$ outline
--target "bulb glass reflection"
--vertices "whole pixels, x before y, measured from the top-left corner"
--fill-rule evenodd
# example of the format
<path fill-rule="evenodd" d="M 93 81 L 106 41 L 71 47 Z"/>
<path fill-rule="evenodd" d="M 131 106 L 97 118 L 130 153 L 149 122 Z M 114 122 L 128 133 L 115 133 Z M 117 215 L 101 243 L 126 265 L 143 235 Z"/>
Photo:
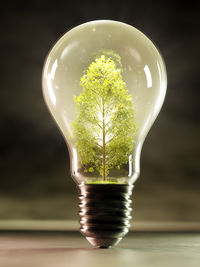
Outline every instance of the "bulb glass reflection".
<path fill-rule="evenodd" d="M 167 80 L 165 66 L 162 57 L 152 42 L 142 33 L 132 26 L 119 22 L 107 20 L 99 20 L 86 23 L 76 27 L 66 33 L 54 46 L 48 55 L 44 66 L 43 75 L 43 92 L 46 103 L 50 111 L 61 131 L 66 141 L 70 155 L 71 163 L 71 174 L 77 183 L 93 183 L 102 181 L 105 182 L 125 184 L 133 184 L 138 177 L 140 172 L 140 156 L 142 145 L 149 130 L 157 116 L 163 103 L 166 91 Z M 112 97 L 107 104 L 108 115 L 102 115 L 102 111 L 101 88 L 94 82 L 92 88 L 92 82 L 87 82 L 84 86 L 83 76 L 88 74 L 86 78 L 90 79 L 90 74 L 89 67 L 93 71 L 91 64 L 96 68 L 97 63 L 101 61 L 101 66 L 108 67 L 107 77 L 111 89 L 105 84 L 106 91 L 110 90 L 109 97 L 112 96 L 111 90 L 116 84 L 116 90 L 121 87 L 119 84 L 121 80 L 127 90 L 125 95 L 131 97 L 132 105 L 134 112 L 134 119 L 130 120 L 131 112 L 125 117 L 130 119 L 129 124 L 126 124 L 123 115 L 122 117 L 121 132 L 116 130 L 112 131 L 103 137 L 102 124 L 106 125 L 111 117 L 118 120 L 118 126 L 114 125 L 111 129 L 115 129 L 120 126 L 120 121 L 119 116 L 115 118 L 112 114 L 118 109 L 120 104 L 127 111 L 127 106 L 112 100 Z M 93 95 L 85 93 L 86 103 L 82 101 L 82 105 L 91 105 L 93 114 L 97 119 L 89 123 L 82 114 L 77 98 L 84 92 L 89 85 L 90 90 L 98 91 L 97 102 L 95 102 Z M 83 120 L 88 130 L 88 149 L 85 141 L 85 147 L 80 145 L 80 138 L 87 134 L 79 126 L 84 125 Z M 119 148 L 118 143 L 125 144 L 120 147 L 126 156 L 123 160 L 116 159 Z M 118 78 L 114 79 L 112 75 L 108 77 L 111 64 L 113 67 L 113 73 L 119 72 Z M 83 159 L 83 150 L 88 151 L 88 160 Z M 113 142 L 111 138 L 115 139 L 116 147 L 113 143 L 109 151 L 108 141 Z M 131 134 L 128 130 L 132 129 L 132 136 L 133 140 L 129 142 Z M 100 127 L 93 127 L 94 122 L 99 123 Z M 119 90 L 122 98 L 124 97 L 123 92 Z M 108 125 L 104 133 L 108 132 Z M 120 95 L 115 98 L 120 100 Z M 114 133 L 120 133 L 117 137 Z M 98 162 L 94 163 L 95 157 Z M 112 126 L 112 119 L 109 125 Z M 82 117 L 82 121 L 80 119 L 80 114 Z M 116 139 L 120 136 L 119 141 Z M 88 114 L 84 115 L 88 118 Z M 96 113 L 94 110 L 96 106 Z"/>

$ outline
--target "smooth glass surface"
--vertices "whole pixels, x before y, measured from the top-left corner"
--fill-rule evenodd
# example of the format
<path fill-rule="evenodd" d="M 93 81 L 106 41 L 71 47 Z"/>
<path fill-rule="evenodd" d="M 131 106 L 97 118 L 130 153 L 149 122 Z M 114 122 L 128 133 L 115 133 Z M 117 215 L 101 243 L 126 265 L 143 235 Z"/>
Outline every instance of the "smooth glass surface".
<path fill-rule="evenodd" d="M 135 137 L 135 141 L 133 150 L 129 157 L 129 161 L 118 170 L 114 169 L 110 171 L 107 180 L 116 181 L 123 183 L 133 183 L 137 178 L 140 172 L 140 154 L 143 142 L 150 128 L 157 116 L 163 103 L 166 91 L 167 79 L 165 66 L 162 58 L 156 47 L 145 35 L 135 28 L 127 24 L 115 21 L 105 20 L 99 20 L 86 23 L 76 27 L 65 34 L 54 46 L 48 55 L 44 66 L 43 75 L 43 92 L 46 103 L 51 113 L 59 127 L 67 143 L 71 160 L 71 173 L 73 177 L 78 183 L 91 181 L 101 179 L 100 173 L 85 173 L 81 168 L 77 149 L 75 147 L 75 142 L 71 125 L 75 118 L 75 103 L 73 97 L 74 95 L 78 96 L 83 90 L 80 84 L 80 79 L 85 71 L 94 59 L 94 54 L 100 50 L 111 50 L 118 54 L 121 58 L 123 80 L 127 86 L 128 92 L 132 95 L 134 103 L 135 118 L 138 129 Z"/>

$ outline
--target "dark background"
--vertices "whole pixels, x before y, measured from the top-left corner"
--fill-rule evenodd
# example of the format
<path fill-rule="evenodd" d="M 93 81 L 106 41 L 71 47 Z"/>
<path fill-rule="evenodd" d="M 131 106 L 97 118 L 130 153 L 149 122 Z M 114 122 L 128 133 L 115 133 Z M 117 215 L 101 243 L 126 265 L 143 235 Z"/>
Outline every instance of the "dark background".
<path fill-rule="evenodd" d="M 77 196 L 75 184 L 70 177 L 68 151 L 61 135 L 49 114 L 43 100 L 41 89 L 41 76 L 43 64 L 48 51 L 60 36 L 70 29 L 82 23 L 97 19 L 110 19 L 122 21 L 136 27 L 150 37 L 159 48 L 165 60 L 168 74 L 168 91 L 164 105 L 144 144 L 141 159 L 141 175 L 135 186 L 133 197 L 134 203 L 134 219 L 140 221 L 200 221 L 199 207 L 200 201 L 199 179 L 200 175 L 199 157 L 200 153 L 199 99 L 199 75 L 200 23 L 198 1 L 76 1 L 60 1 L 37 0 L 33 1 L 7 1 L 1 4 L 0 18 L 1 32 L 0 43 L 1 47 L 0 66 L 1 70 L 0 95 L 0 119 L 1 123 L 0 140 L 0 219 L 77 219 Z"/>

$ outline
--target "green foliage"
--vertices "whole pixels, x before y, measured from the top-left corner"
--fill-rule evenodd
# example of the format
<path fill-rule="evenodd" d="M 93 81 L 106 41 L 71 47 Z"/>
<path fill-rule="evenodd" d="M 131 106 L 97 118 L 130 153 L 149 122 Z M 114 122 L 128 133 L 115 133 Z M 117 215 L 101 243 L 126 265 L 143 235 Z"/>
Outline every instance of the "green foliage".
<path fill-rule="evenodd" d="M 120 55 L 116 53 L 112 50 L 108 49 L 101 49 L 92 54 L 94 59 L 95 60 L 99 58 L 103 55 L 107 59 L 109 58 L 114 61 L 115 64 L 117 69 L 120 69 L 122 72 L 122 68 L 121 59 Z"/>
<path fill-rule="evenodd" d="M 115 182 L 113 181 L 106 180 L 104 181 L 94 181 L 84 183 L 86 184 L 126 184 L 124 183 L 120 183 L 116 181 Z"/>
<path fill-rule="evenodd" d="M 134 136 L 136 129 L 132 96 L 128 92 L 126 85 L 122 78 L 121 71 L 116 65 L 114 61 L 109 57 L 102 55 L 93 62 L 92 62 L 80 80 L 83 91 L 79 96 L 74 96 L 74 100 L 76 104 L 77 112 L 77 116 L 72 125 L 73 133 L 75 140 L 75 145 L 79 155 L 81 164 L 85 172 L 98 172 L 102 176 L 104 181 L 109 172 L 109 170 L 113 168 L 120 169 L 121 165 L 128 163 L 129 155 L 132 152 L 134 144 Z"/>

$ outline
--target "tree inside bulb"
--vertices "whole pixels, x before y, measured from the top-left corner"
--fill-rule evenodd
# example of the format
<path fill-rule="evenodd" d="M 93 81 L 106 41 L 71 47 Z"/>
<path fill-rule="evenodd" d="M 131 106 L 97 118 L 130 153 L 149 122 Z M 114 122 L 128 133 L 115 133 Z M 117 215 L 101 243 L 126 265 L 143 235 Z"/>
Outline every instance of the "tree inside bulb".
<path fill-rule="evenodd" d="M 117 65 L 110 55 L 110 53 L 107 55 L 106 51 L 102 51 L 102 55 L 98 57 L 92 62 L 79 81 L 84 91 L 78 95 L 73 97 L 76 104 L 76 118 L 72 124 L 72 137 L 74 140 L 75 147 L 79 156 L 78 161 L 80 162 L 78 172 L 88 175 L 86 179 L 86 183 L 124 183 L 118 178 L 127 176 L 127 168 L 134 145 L 134 139 L 136 127 L 134 107 L 132 95 L 129 94 L 126 84 L 123 80 L 122 75 L 122 69 L 117 67 Z M 120 56 L 113 52 L 112 54 L 120 60 Z"/>

